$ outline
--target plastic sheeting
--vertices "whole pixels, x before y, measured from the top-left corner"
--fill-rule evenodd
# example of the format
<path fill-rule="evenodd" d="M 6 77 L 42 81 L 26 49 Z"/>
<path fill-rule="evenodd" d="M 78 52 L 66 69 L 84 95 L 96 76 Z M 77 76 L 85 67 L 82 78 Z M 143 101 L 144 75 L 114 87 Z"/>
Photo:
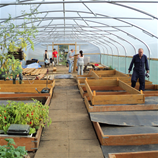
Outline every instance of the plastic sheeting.
<path fill-rule="evenodd" d="M 42 67 L 37 63 L 31 63 L 33 64 L 29 64 L 25 66 L 22 67 L 24 68 L 36 68 L 37 69 Z"/>

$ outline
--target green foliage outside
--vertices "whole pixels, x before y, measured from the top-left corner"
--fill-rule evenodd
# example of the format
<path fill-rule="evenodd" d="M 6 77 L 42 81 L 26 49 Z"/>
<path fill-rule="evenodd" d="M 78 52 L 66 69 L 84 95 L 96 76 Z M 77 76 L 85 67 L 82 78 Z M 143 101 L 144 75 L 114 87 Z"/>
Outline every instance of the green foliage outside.
<path fill-rule="evenodd" d="M 67 59 L 67 53 L 65 52 L 64 54 L 63 50 L 68 50 L 68 45 L 59 45 L 59 57 L 62 59 L 59 63 L 62 65 L 66 65 Z M 60 53 L 63 52 L 63 54 Z"/>
<path fill-rule="evenodd" d="M 49 112 L 49 108 L 46 104 L 45 106 L 40 102 L 36 100 L 33 101 L 35 102 L 30 103 L 18 102 L 10 101 L 9 100 L 7 105 L 0 105 L 0 130 L 4 130 L 5 134 L 11 124 L 21 124 L 26 125 L 26 124 L 30 125 L 30 134 L 34 134 L 41 124 L 42 127 L 44 127 L 44 124 L 50 125 L 52 121 L 50 117 L 48 116 Z"/>
<path fill-rule="evenodd" d="M 20 146 L 15 149 L 13 145 L 15 145 L 15 143 L 13 139 L 11 138 L 7 138 L 5 139 L 8 143 L 9 144 L 2 146 L 0 146 L 0 158 L 22 158 L 26 155 L 28 155 L 25 149 L 25 146 Z"/>

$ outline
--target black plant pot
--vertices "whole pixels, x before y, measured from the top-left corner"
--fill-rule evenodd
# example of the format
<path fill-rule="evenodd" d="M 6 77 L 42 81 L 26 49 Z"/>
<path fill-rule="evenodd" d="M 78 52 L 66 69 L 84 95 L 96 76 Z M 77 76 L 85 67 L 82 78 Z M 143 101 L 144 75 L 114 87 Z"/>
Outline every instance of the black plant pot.
<path fill-rule="evenodd" d="M 14 78 L 13 80 L 13 84 L 16 84 L 16 80 Z"/>
<path fill-rule="evenodd" d="M 0 75 L 0 80 L 6 80 L 5 76 L 4 78 L 5 72 L 2 72 Z"/>

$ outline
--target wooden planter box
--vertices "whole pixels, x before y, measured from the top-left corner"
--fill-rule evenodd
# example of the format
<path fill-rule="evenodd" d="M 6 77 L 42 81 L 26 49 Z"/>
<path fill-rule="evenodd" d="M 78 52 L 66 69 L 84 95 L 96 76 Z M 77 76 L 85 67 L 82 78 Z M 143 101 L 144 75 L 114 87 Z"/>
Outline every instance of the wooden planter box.
<path fill-rule="evenodd" d="M 88 75 L 90 75 L 94 74 L 94 73 L 100 77 L 127 77 L 129 76 L 125 74 L 116 70 L 109 70 L 97 71 L 93 70 L 95 71 L 90 71 Z"/>
<path fill-rule="evenodd" d="M 16 145 L 14 145 L 15 148 L 19 146 L 25 146 L 26 150 L 29 151 L 34 151 L 38 149 L 39 144 L 41 136 L 42 131 L 42 127 L 40 127 L 37 132 L 35 137 L 26 137 L 12 136 L 6 137 L 8 136 L 1 136 L 0 134 L 0 145 L 7 145 L 7 142 L 3 139 L 10 138 L 14 139 Z"/>
<path fill-rule="evenodd" d="M 133 105 L 124 105 L 112 106 L 114 105 L 104 106 L 105 105 L 101 106 L 94 106 L 90 105 L 90 104 L 86 96 L 85 95 L 84 100 L 85 104 L 88 112 L 90 113 L 91 112 L 100 112 L 115 111 L 132 111 L 147 110 L 158 110 L 158 104 L 152 104 L 148 105 L 150 104 Z"/>
<path fill-rule="evenodd" d="M 133 152 L 123 153 L 119 153 L 109 154 L 109 158 L 158 158 L 158 151 L 145 151 L 141 152 Z"/>
<path fill-rule="evenodd" d="M 158 133 L 154 133 L 140 134 L 135 134 L 119 135 L 104 135 L 104 134 L 101 128 L 100 123 L 96 122 L 93 122 L 94 127 L 98 137 L 101 144 L 102 145 L 108 146 L 125 145 L 141 145 L 154 144 L 158 144 Z"/>
<path fill-rule="evenodd" d="M 145 87 L 145 91 L 141 92 L 146 96 L 144 97 L 158 96 L 158 85 L 146 85 Z M 81 83 L 78 87 L 80 91 L 81 96 L 84 98 L 86 96 L 89 101 L 90 99 L 85 87 L 85 84 Z M 119 93 L 122 94 L 129 94 L 126 92 L 110 92 L 108 93 L 112 95 L 119 94 Z M 92 86 L 93 87 L 89 87 L 93 90 L 103 90 L 103 89 L 102 87 L 98 87 Z M 113 90 L 118 90 L 122 90 L 122 88 L 118 89 L 116 86 L 116 89 L 113 87 Z M 137 86 L 136 88 L 138 91 L 139 87 L 139 86 Z M 99 92 L 96 92 L 96 94 L 100 94 Z M 106 91 L 104 94 L 107 94 Z M 105 89 L 108 87 L 104 87 Z M 100 93 L 102 94 L 104 93 Z"/>
<path fill-rule="evenodd" d="M 12 136 L 8 136 L 10 137 L 0 135 L 0 145 L 7 145 L 7 142 L 3 139 L 9 138 L 13 138 L 15 142 L 16 145 L 14 145 L 15 148 L 19 146 L 25 146 L 27 151 L 34 151 L 38 149 L 39 144 L 43 128 L 41 127 L 40 127 L 37 132 L 35 136 L 36 137 L 28 137 Z M 7 100 L 5 99 L 10 100 L 8 99 L 15 100 L 31 100 L 33 97 L 33 99 L 37 99 L 37 100 L 42 98 L 46 98 L 46 100 L 45 105 L 49 105 L 50 103 L 51 98 L 51 94 L 46 93 L 43 93 L 39 94 L 0 94 L 0 100 Z"/>
<path fill-rule="evenodd" d="M 28 93 L 38 93 L 35 89 L 35 88 L 39 89 L 37 90 L 40 91 L 47 86 L 45 85 L 47 84 L 41 84 L 43 83 L 37 84 L 34 83 L 38 83 L 38 82 L 33 83 L 33 84 L 32 84 L 25 82 L 23 83 L 25 84 L 11 84 L 9 83 L 11 82 L 7 83 L 9 81 L 4 81 L 0 86 L 1 90 L 0 88 L 0 92 L 13 92 Z M 47 87 L 51 89 L 50 91 L 52 91 L 53 87 L 54 89 L 55 83 L 55 79 L 54 81 L 48 84 Z M 31 83 L 34 81 L 30 81 Z"/>
<path fill-rule="evenodd" d="M 127 84 L 119 80 L 85 80 L 85 86 L 90 99 L 92 103 L 92 105 L 111 104 L 141 104 L 145 102 L 145 99 L 144 94 L 143 94 L 139 91 L 131 87 Z M 96 91 L 94 91 L 92 92 L 91 86 L 101 87 L 103 88 L 102 90 L 113 90 L 113 87 L 118 88 L 120 88 L 127 92 L 129 94 L 124 94 L 124 92 L 121 94 L 118 93 L 114 94 L 110 95 L 112 94 L 106 92 L 102 92 L 96 93 Z M 106 85 L 106 89 L 105 88 Z"/>
<path fill-rule="evenodd" d="M 23 80 L 22 82 L 22 86 L 24 84 L 45 84 L 46 86 L 47 81 L 45 80 Z M 0 85 L 5 84 L 13 84 L 13 81 L 12 80 L 8 80 L 4 81 L 0 80 Z M 48 84 L 52 84 L 54 81 L 55 80 L 48 80 Z M 16 84 L 20 85 L 19 84 L 19 81 L 17 80 L 16 79 Z"/>

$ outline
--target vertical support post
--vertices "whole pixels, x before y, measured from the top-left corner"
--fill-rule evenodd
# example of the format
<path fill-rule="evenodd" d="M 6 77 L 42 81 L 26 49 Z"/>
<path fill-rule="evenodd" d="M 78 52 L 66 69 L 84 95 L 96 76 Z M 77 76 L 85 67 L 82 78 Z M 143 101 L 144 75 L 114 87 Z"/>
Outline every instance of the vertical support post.
<path fill-rule="evenodd" d="M 53 53 L 54 46 L 54 42 L 52 42 L 52 51 Z"/>
<path fill-rule="evenodd" d="M 77 54 L 77 45 L 75 41 L 75 54 Z"/>
<path fill-rule="evenodd" d="M 74 56 L 74 62 L 73 73 L 77 72 L 76 71 L 77 61 L 77 54 L 76 54 Z M 76 53 L 76 50 L 75 52 Z"/>
<path fill-rule="evenodd" d="M 59 44 L 58 46 L 58 66 L 59 64 Z"/>
<path fill-rule="evenodd" d="M 69 48 L 69 44 L 68 47 L 68 53 L 70 51 Z"/>
<path fill-rule="evenodd" d="M 48 50 L 48 44 L 47 46 L 47 52 Z"/>

